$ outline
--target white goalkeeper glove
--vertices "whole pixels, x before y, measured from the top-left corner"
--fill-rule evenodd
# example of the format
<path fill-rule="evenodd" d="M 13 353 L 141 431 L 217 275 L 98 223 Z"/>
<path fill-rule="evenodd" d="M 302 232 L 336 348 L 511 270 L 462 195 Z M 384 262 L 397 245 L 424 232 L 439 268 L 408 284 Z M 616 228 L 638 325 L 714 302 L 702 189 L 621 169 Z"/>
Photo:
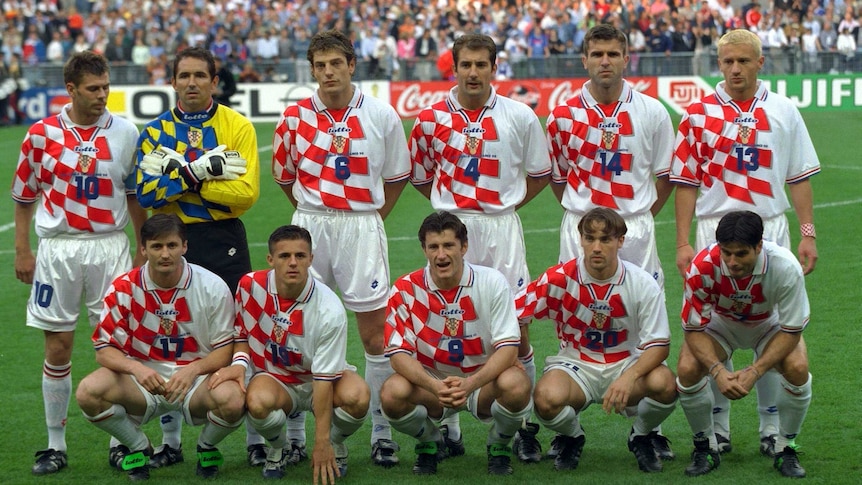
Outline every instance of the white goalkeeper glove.
<path fill-rule="evenodd" d="M 241 157 L 238 151 L 233 150 L 225 151 L 226 145 L 219 145 L 219 146 L 207 152 L 198 159 L 188 164 L 186 168 L 186 172 L 199 183 L 208 180 L 235 180 L 247 172 L 247 161 Z"/>
<path fill-rule="evenodd" d="M 167 147 L 162 146 L 154 150 L 148 154 L 144 155 L 140 164 L 140 169 L 147 174 L 158 176 L 169 173 L 180 168 L 186 163 L 184 157 L 177 152 Z"/>

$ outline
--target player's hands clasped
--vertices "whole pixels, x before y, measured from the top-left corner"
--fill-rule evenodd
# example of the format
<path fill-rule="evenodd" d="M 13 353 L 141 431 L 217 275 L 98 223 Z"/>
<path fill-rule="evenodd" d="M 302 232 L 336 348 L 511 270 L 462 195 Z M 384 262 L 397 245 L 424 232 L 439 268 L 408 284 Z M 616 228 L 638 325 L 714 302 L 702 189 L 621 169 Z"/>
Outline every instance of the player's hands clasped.
<path fill-rule="evenodd" d="M 174 170 L 181 168 L 186 163 L 183 156 L 174 150 L 167 147 L 162 146 L 145 155 L 142 159 L 140 165 L 140 169 L 144 172 L 150 175 L 158 176 L 169 173 Z"/>
<path fill-rule="evenodd" d="M 219 145 L 219 146 L 207 152 L 198 159 L 188 164 L 189 173 L 200 182 L 207 180 L 235 180 L 247 172 L 247 161 L 241 157 L 238 151 L 232 150 L 225 150 L 226 145 Z"/>

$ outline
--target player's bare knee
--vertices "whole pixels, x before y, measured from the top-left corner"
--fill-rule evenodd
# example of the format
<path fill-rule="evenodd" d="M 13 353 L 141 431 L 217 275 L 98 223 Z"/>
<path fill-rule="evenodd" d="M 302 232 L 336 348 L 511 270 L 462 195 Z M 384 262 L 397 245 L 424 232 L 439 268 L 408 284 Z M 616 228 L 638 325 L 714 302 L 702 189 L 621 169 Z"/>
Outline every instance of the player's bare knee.
<path fill-rule="evenodd" d="M 784 378 L 790 383 L 796 386 L 804 385 L 808 381 L 809 375 L 809 367 L 807 359 L 791 354 L 782 364 L 780 371 Z"/>
<path fill-rule="evenodd" d="M 508 408 L 512 405 L 516 406 L 521 405 L 517 409 L 522 409 L 529 402 L 531 390 L 531 383 L 529 379 L 523 371 L 516 367 L 511 367 L 501 373 L 496 380 L 496 386 L 498 390 L 498 395 L 497 400 L 503 404 Z"/>
<path fill-rule="evenodd" d="M 542 386 L 540 381 L 540 384 L 536 386 L 533 396 L 534 406 L 534 412 L 540 417 L 545 420 L 550 420 L 558 415 L 566 404 L 563 396 L 560 392 L 553 389 L 549 386 Z"/>
<path fill-rule="evenodd" d="M 276 410 L 274 396 L 269 396 L 264 393 L 247 393 L 246 395 L 245 406 L 249 415 L 256 419 L 265 419 L 271 412 Z"/>

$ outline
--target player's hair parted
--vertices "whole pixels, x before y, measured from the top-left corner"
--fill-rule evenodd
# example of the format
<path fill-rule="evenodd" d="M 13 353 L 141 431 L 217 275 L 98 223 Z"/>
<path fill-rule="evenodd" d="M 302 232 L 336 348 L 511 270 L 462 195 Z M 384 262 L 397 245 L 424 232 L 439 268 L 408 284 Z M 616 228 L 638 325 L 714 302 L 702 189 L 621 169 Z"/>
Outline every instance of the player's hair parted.
<path fill-rule="evenodd" d="M 756 59 L 762 57 L 762 43 L 758 36 L 754 33 L 746 29 L 737 29 L 726 32 L 718 41 L 717 46 L 719 52 L 724 45 L 738 45 L 742 44 L 751 46 L 755 51 Z"/>
<path fill-rule="evenodd" d="M 583 55 L 586 56 L 589 51 L 590 42 L 594 40 L 603 41 L 610 41 L 615 40 L 621 43 L 623 47 L 623 55 L 628 55 L 628 46 L 626 33 L 610 24 L 597 24 L 588 31 L 583 40 Z"/>
<path fill-rule="evenodd" d="M 209 50 L 202 47 L 196 46 L 194 47 L 190 47 L 177 52 L 172 65 L 172 78 L 175 79 L 177 74 L 180 61 L 186 58 L 192 58 L 201 60 L 207 62 L 207 71 L 211 79 L 215 78 L 216 74 L 215 58 Z"/>
<path fill-rule="evenodd" d="M 97 76 L 101 76 L 106 73 L 110 72 L 108 61 L 104 56 L 88 50 L 88 51 L 79 52 L 72 55 L 65 64 L 63 69 L 64 83 L 71 83 L 76 86 L 80 84 L 86 74 Z"/>
<path fill-rule="evenodd" d="M 175 214 L 160 213 L 152 216 L 144 222 L 141 228 L 141 241 L 142 245 L 146 246 L 147 241 L 175 234 L 179 236 L 182 241 L 187 241 L 186 230 L 186 224 Z"/>
<path fill-rule="evenodd" d="M 484 49 L 489 52 L 490 60 L 492 66 L 496 65 L 496 59 L 497 47 L 494 41 L 490 36 L 483 34 L 478 34 L 468 33 L 460 36 L 455 40 L 452 48 L 453 60 L 456 67 L 459 61 L 460 51 L 465 48 L 471 50 L 480 50 Z"/>
<path fill-rule="evenodd" d="M 579 234 L 583 235 L 587 232 L 592 232 L 592 227 L 595 222 L 604 226 L 604 232 L 614 238 L 618 238 L 624 236 L 628 230 L 625 221 L 618 213 L 611 209 L 603 207 L 597 207 L 587 212 L 580 220 L 577 227 Z"/>
<path fill-rule="evenodd" d="M 339 52 L 345 55 L 348 64 L 356 58 L 355 50 L 351 41 L 344 33 L 338 30 L 332 29 L 316 33 L 312 36 L 307 52 L 307 60 L 312 63 L 316 53 L 334 50 Z"/>
<path fill-rule="evenodd" d="M 431 214 L 425 218 L 420 226 L 418 233 L 418 237 L 423 248 L 425 247 L 425 243 L 426 235 L 430 232 L 437 233 L 441 233 L 447 230 L 452 230 L 462 245 L 468 242 L 467 233 L 467 229 L 463 222 L 455 215 L 447 211 L 439 211 Z"/>
<path fill-rule="evenodd" d="M 270 254 L 273 254 L 277 243 L 283 240 L 302 240 L 307 242 L 310 252 L 312 249 L 312 238 L 310 232 L 304 228 L 296 225 L 284 225 L 275 229 L 270 236 L 268 242 L 268 250 Z"/>
<path fill-rule="evenodd" d="M 721 218 L 718 225 L 715 233 L 718 244 L 740 243 L 753 248 L 756 248 L 763 238 L 763 222 L 761 217 L 756 213 L 749 211 L 735 211 L 727 214 Z"/>

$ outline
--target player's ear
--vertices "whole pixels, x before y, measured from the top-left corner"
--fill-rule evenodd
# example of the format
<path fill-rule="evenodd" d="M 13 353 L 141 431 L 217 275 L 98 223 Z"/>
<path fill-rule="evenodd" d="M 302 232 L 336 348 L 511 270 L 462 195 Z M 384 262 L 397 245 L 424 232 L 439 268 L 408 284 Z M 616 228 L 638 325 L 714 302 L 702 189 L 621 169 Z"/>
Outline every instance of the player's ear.
<path fill-rule="evenodd" d="M 184 255 L 186 254 L 188 245 L 187 240 L 184 240 L 182 243 L 182 255 Z"/>
<path fill-rule="evenodd" d="M 268 253 L 266 256 L 267 263 L 270 267 L 274 267 L 274 259 L 272 255 Z"/>

